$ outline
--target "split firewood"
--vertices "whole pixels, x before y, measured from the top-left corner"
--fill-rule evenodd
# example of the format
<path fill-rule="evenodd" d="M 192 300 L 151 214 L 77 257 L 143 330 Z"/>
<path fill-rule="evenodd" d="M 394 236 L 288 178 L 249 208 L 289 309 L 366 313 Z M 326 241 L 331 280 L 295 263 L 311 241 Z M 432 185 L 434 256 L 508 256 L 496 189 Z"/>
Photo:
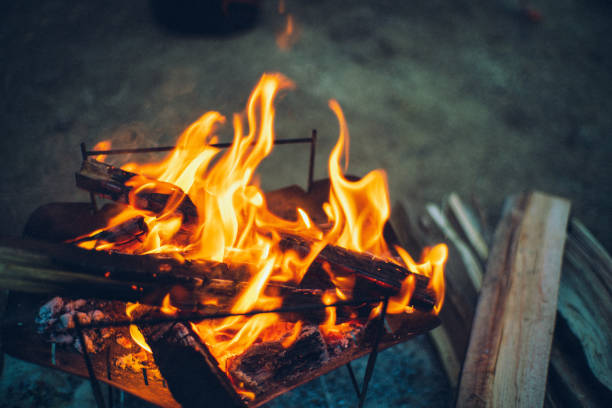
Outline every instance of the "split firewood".
<path fill-rule="evenodd" d="M 447 202 L 448 208 L 458 223 L 464 235 L 482 262 L 486 262 L 489 254 L 489 248 L 485 238 L 484 238 L 482 230 L 483 229 L 474 211 L 461 200 L 458 194 L 453 192 L 449 196 Z"/>
<path fill-rule="evenodd" d="M 552 341 L 563 252 L 570 204 L 565 200 L 536 192 L 516 198 L 506 208 L 505 214 L 497 229 L 474 321 L 468 349 L 459 386 L 457 407 L 490 406 L 542 406 L 544 402 L 548 365 Z"/>
<path fill-rule="evenodd" d="M 84 160 L 80 171 L 76 173 L 76 183 L 78 187 L 120 203 L 130 204 L 136 208 L 160 214 L 166 211 L 174 211 L 183 215 L 183 224 L 190 224 L 196 221 L 198 216 L 196 207 L 185 193 L 178 187 L 171 184 L 147 178 L 141 175 L 127 171 L 93 159 Z M 135 193 L 133 187 L 128 184 L 132 181 L 138 181 L 138 185 L 145 185 L 149 181 L 150 187 L 139 188 Z"/>
<path fill-rule="evenodd" d="M 612 392 L 612 258 L 590 233 L 583 224 L 576 219 L 572 219 L 569 228 L 565 256 L 565 264 L 560 287 L 559 314 L 573 334 L 579 340 L 591 371 L 603 385 Z"/>
<path fill-rule="evenodd" d="M 549 406 L 556 407 L 580 406 L 585 407 L 606 407 L 612 399 L 612 327 L 612 258 L 581 222 L 574 218 L 570 222 L 569 226 L 559 293 L 558 312 L 547 393 L 547 402 Z"/>
<path fill-rule="evenodd" d="M 170 323 L 156 325 L 141 325 L 139 328 L 152 351 L 157 366 L 165 379 L 174 399 L 183 407 L 244 407 L 243 401 L 235 391 L 228 378 L 219 368 L 216 361 L 207 348 L 190 328 L 188 323 Z M 154 308 L 141 305 L 132 313 L 136 319 L 154 318 L 160 316 L 159 311 Z"/>
<path fill-rule="evenodd" d="M 358 294 L 365 293 L 376 295 L 391 295 L 400 291 L 403 280 L 410 274 L 408 270 L 394 263 L 365 254 L 361 254 L 328 244 L 318 255 L 315 262 L 329 264 L 335 272 L 345 271 L 353 274 L 357 277 L 356 290 Z M 176 194 L 180 189 L 167 183 L 161 183 L 154 195 L 137 193 L 138 198 L 144 204 L 135 204 L 128 199 L 131 189 L 125 182 L 140 176 L 94 160 L 86 160 L 77 175 L 77 185 L 91 192 L 99 194 L 119 202 L 129 203 L 138 207 L 152 210 L 158 212 L 162 211 L 168 201 L 171 194 Z M 415 274 L 417 289 L 411 300 L 415 306 L 432 308 L 435 303 L 435 295 L 432 290 L 427 289 L 428 278 Z M 304 238 L 285 234 L 280 244 L 281 248 L 294 250 L 303 255 L 307 254 L 314 242 L 309 241 Z M 185 216 L 193 220 L 189 215 L 195 211 L 192 202 L 185 196 L 181 203 L 177 208 Z M 170 191 L 165 196 L 157 191 L 161 189 Z M 130 227 L 131 235 L 135 234 Z M 422 296 L 424 290 L 427 294 Z M 151 203 L 146 203 L 151 198 Z M 161 208 L 159 203 L 164 203 Z"/>
<path fill-rule="evenodd" d="M 24 292 L 86 296 L 111 299 L 132 300 L 142 299 L 145 294 L 153 292 L 158 288 L 166 286 L 181 285 L 187 288 L 198 288 L 212 276 L 226 272 L 228 266 L 213 262 L 181 262 L 173 258 L 148 255 L 135 256 L 101 251 L 91 251 L 66 244 L 55 244 L 39 241 L 9 238 L 2 238 L 0 242 L 0 287 Z M 233 277 L 238 271 L 228 271 L 227 276 Z"/>
<path fill-rule="evenodd" d="M 170 287 L 180 286 L 197 296 L 220 287 L 241 289 L 250 278 L 248 265 L 236 265 L 206 261 L 179 261 L 173 258 L 154 255 L 129 255 L 99 251 L 92 251 L 65 244 L 53 244 L 29 240 L 5 239 L 0 241 L 0 287 L 34 293 L 89 295 L 94 297 L 149 302 L 148 297 L 154 294 L 163 296 Z M 299 287 L 290 283 L 269 282 L 270 290 L 280 291 L 290 299 L 311 299 L 332 285 L 326 272 L 321 272 L 321 265 L 326 262 L 332 270 L 344 274 L 355 274 L 357 295 L 370 298 L 398 293 L 402 281 L 409 275 L 415 276 L 416 288 L 410 304 L 420 311 L 430 311 L 435 303 L 436 295 L 428 286 L 429 278 L 411 272 L 393 263 L 365 254 L 360 254 L 337 247 L 327 246 L 313 265 Z M 299 252 L 307 249 L 307 242 L 296 238 L 286 240 L 285 248 L 290 247 Z M 234 289 L 227 294 L 227 301 L 237 293 Z M 198 303 L 185 297 L 185 305 Z M 316 286 L 307 287 L 309 282 Z M 327 282 L 321 275 L 327 276 Z"/>
<path fill-rule="evenodd" d="M 282 327 L 271 327 L 270 338 L 262 338 L 240 355 L 230 357 L 222 369 L 203 342 L 188 324 L 179 323 L 145 324 L 137 323 L 153 353 L 155 360 L 175 399 L 185 407 L 212 407 L 241 406 L 258 407 L 276 396 L 297 387 L 370 352 L 375 329 L 379 324 L 379 320 L 373 320 L 352 323 L 352 331 L 343 335 L 326 336 L 317 326 L 308 322 L 297 323 L 279 322 Z M 383 336 L 379 345 L 380 350 L 407 340 L 412 336 L 428 331 L 438 323 L 434 314 L 415 311 L 404 331 L 390 333 L 382 325 Z M 141 305 L 133 312 L 137 319 L 154 319 L 160 315 L 157 309 Z M 286 344 L 296 327 L 297 337 Z M 194 389 L 201 390 L 194 394 Z"/>
<path fill-rule="evenodd" d="M 148 228 L 143 217 L 137 216 L 112 227 L 103 230 L 97 233 L 91 235 L 87 235 L 76 239 L 67 240 L 69 243 L 78 244 L 86 242 L 96 242 L 101 241 L 114 244 L 114 248 L 118 248 L 123 247 L 135 242 L 142 242 L 148 231 Z"/>

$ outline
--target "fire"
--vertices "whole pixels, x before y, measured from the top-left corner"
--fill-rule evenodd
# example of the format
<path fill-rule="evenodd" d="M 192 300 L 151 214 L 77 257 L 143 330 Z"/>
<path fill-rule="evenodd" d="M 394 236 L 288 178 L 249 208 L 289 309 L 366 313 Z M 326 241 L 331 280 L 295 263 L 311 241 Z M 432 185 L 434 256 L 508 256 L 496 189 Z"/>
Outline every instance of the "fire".
<path fill-rule="evenodd" d="M 337 101 L 331 100 L 329 105 L 339 121 L 339 138 L 330 156 L 328 166 L 331 185 L 328 200 L 323 207 L 329 221 L 324 228 L 316 225 L 304 209 L 298 207 L 295 221 L 281 219 L 268 210 L 265 196 L 255 180 L 257 166 L 272 150 L 274 142 L 275 99 L 279 93 L 294 87 L 293 83 L 281 74 L 264 74 L 250 96 L 244 114 L 235 114 L 231 121 L 234 131 L 233 144 L 225 151 L 212 146 L 218 139 L 216 132 L 227 120 L 218 112 L 207 112 L 182 133 L 174 150 L 162 162 L 143 165 L 127 164 L 122 168 L 143 175 L 131 179 L 130 207 L 109 221 L 108 229 L 134 217 L 142 217 L 148 231 L 142 242 L 127 248 L 104 242 L 88 245 L 97 249 L 114 249 L 136 253 L 164 253 L 183 259 L 200 259 L 248 265 L 250 274 L 249 282 L 230 308 L 231 313 L 244 313 L 254 310 L 271 310 L 282 306 L 283 297 L 266 294 L 265 287 L 270 282 L 290 282 L 298 284 L 320 251 L 329 244 L 386 258 L 430 279 L 430 287 L 438 294 L 434 313 L 439 311 L 443 301 L 444 285 L 443 271 L 448 249 L 442 244 L 426 250 L 420 263 L 415 262 L 406 251 L 398 247 L 392 252 L 383 238 L 383 229 L 390 214 L 389 198 L 386 175 L 383 170 L 374 170 L 359 180 L 353 182 L 343 175 L 348 166 L 349 132 L 343 113 Z M 236 316 L 190 324 L 216 358 L 221 369 L 225 370 L 229 358 L 241 354 L 253 344 L 265 338 L 276 337 L 287 348 L 293 343 L 301 330 L 302 322 L 291 322 L 275 312 L 249 316 Z M 330 266 L 322 264 L 336 289 L 324 292 L 320 302 L 326 305 L 351 298 L 356 278 L 335 273 Z M 162 213 L 155 214 L 138 208 L 139 192 L 164 189 L 162 182 L 178 187 L 181 191 L 174 191 Z M 415 278 L 410 274 L 403 283 L 400 292 L 389 301 L 388 314 L 411 313 L 410 300 L 415 287 Z M 307 256 L 279 247 L 283 234 L 292 234 L 310 238 L 313 243 Z M 338 324 L 336 307 L 327 307 L 325 322 L 320 325 L 321 332 L 329 336 L 351 330 L 347 322 Z M 176 210 L 188 196 L 197 210 L 197 220 L 189 219 Z M 178 311 L 167 295 L 160 310 L 172 316 Z M 217 305 L 217 299 L 208 297 L 202 304 Z M 381 313 L 382 304 L 371 311 L 371 318 Z"/>
<path fill-rule="evenodd" d="M 93 150 L 97 150 L 101 151 L 108 150 L 111 148 L 111 141 L 109 140 L 103 140 L 105 141 L 98 142 L 93 148 Z M 104 161 L 105 160 L 107 156 L 103 154 L 102 154 L 92 157 L 96 160 L 100 161 Z"/>

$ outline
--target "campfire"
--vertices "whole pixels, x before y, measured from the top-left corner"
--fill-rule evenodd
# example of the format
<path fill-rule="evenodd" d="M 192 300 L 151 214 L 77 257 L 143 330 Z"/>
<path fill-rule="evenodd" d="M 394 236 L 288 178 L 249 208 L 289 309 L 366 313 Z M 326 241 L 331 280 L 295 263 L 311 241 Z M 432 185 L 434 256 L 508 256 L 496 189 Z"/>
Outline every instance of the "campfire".
<path fill-rule="evenodd" d="M 82 144 L 83 164 L 76 174 L 76 186 L 90 193 L 91 203 L 52 203 L 35 210 L 24 230 L 28 239 L 0 239 L 0 287 L 11 289 L 0 346 L 13 356 L 89 378 L 99 407 L 118 399 L 111 386 L 105 398 L 99 383 L 104 382 L 163 407 L 255 407 L 345 364 L 361 408 L 364 403 L 379 351 L 427 332 L 437 352 L 459 407 L 510 405 L 603 406 L 610 400 L 610 296 L 612 259 L 581 222 L 569 216 L 570 202 L 537 191 L 509 197 L 494 235 L 489 240 L 485 218 L 453 192 L 441 207 L 430 202 L 423 211 L 408 205 L 396 205 L 391 213 L 385 172 L 377 169 L 360 178 L 347 175 L 349 136 L 342 110 L 335 100 L 328 103 L 339 122 L 340 134 L 327 163 L 329 179 L 313 181 L 316 132 L 309 138 L 293 139 L 274 138 L 275 98 L 294 86 L 281 74 L 264 74 L 251 94 L 244 113 L 232 116 L 233 142 L 220 142 L 218 133 L 227 120 L 217 112 L 208 112 L 183 132 L 175 146 L 115 150 L 108 140 L 89 150 Z M 310 165 L 307 190 L 294 185 L 265 193 L 260 187 L 256 169 L 277 144 L 310 143 Z M 157 163 L 112 165 L 105 160 L 109 155 L 167 152 L 167 157 Z M 361 386 L 351 367 L 352 360 L 369 354 Z M 100 209 L 95 201 L 102 196 L 106 201 Z M 420 254 L 418 263 L 409 253 Z"/>
<path fill-rule="evenodd" d="M 378 350 L 436 327 L 444 296 L 444 268 L 448 249 L 443 243 L 425 249 L 418 263 L 396 242 L 388 243 L 389 195 L 384 170 L 374 170 L 360 179 L 344 175 L 348 165 L 349 133 L 340 105 L 333 100 L 328 104 L 340 123 L 339 138 L 328 160 L 329 179 L 313 182 L 311 169 L 308 193 L 293 187 L 265 193 L 260 189 L 256 169 L 277 143 L 288 143 L 292 140 L 274 139 L 275 97 L 294 85 L 281 74 L 264 74 L 250 96 L 244 113 L 232 116 L 233 142 L 220 144 L 217 133 L 227 119 L 217 112 L 208 112 L 186 129 L 163 161 L 145 164 L 127 163 L 118 168 L 104 162 L 106 155 L 128 151 L 111 149 L 110 141 L 100 142 L 93 151 L 84 150 L 84 163 L 76 175 L 77 186 L 111 201 L 75 228 L 71 220 L 56 214 L 46 220 L 69 246 L 19 242 L 21 257 L 41 252 L 50 265 L 66 267 L 74 280 L 57 288 L 57 292 L 106 300 L 54 298 L 39 309 L 36 330 L 54 345 L 73 346 L 84 355 L 88 375 L 116 383 L 116 368 L 144 370 L 146 383 L 160 381 L 165 394 L 168 386 L 173 397 L 151 397 L 122 384 L 124 388 L 161 405 L 220 406 L 257 406 L 286 391 L 372 351 L 363 390 L 364 396 Z M 96 359 L 113 339 L 120 344 L 131 338 L 153 359 L 107 355 L 106 374 L 96 373 Z M 58 241 L 49 230 L 38 237 Z M 163 147 L 139 151 L 164 151 Z"/>

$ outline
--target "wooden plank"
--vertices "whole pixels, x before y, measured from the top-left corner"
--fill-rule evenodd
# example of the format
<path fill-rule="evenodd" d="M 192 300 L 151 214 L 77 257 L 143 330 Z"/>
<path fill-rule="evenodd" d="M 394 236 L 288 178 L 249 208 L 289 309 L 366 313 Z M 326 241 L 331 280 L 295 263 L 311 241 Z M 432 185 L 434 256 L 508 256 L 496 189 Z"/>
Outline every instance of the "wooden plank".
<path fill-rule="evenodd" d="M 555 318 L 562 257 L 570 206 L 567 200 L 536 192 L 513 199 L 496 231 L 481 294 L 477 308 L 469 345 L 460 381 L 457 407 L 523 406 L 528 407 L 543 406 L 546 382 Z"/>
<path fill-rule="evenodd" d="M 210 287 L 217 276 L 238 287 L 249 280 L 249 274 L 245 265 L 220 263 L 208 261 L 180 261 L 160 255 L 130 255 L 87 250 L 65 244 L 55 244 L 31 240 L 0 238 L 0 288 L 26 292 L 95 297 L 99 298 L 138 301 L 155 305 L 173 287 L 179 285 L 194 296 Z M 409 275 L 415 276 L 415 289 L 410 305 L 425 311 L 431 310 L 436 300 L 435 292 L 428 286 L 429 278 L 411 272 L 405 268 L 381 258 L 328 245 L 320 252 L 307 273 L 299 289 L 289 282 L 285 284 L 269 283 L 287 294 L 292 294 L 297 299 L 302 299 L 308 290 L 324 290 L 325 286 L 308 286 L 308 284 L 325 282 L 317 279 L 322 274 L 333 288 L 327 273 L 317 266 L 326 262 L 339 275 L 356 275 L 354 296 L 367 298 L 398 293 L 403 280 Z M 281 243 L 281 247 L 304 253 L 308 252 L 312 243 L 301 238 L 286 236 Z"/>

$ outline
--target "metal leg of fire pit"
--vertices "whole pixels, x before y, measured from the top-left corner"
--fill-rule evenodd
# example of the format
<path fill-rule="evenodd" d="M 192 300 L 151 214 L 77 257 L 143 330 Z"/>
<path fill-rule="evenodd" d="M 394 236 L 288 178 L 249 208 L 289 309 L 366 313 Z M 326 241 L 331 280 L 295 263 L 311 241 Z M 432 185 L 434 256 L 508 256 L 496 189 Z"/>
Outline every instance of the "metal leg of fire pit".
<path fill-rule="evenodd" d="M 104 398 L 103 397 L 98 380 L 97 380 L 87 348 L 83 332 L 82 333 L 81 325 L 78 318 L 74 318 L 76 331 L 80 342 L 84 360 L 87 369 L 89 374 L 92 389 L 98 408 L 105 408 Z"/>
<path fill-rule="evenodd" d="M 358 398 L 359 400 L 361 392 L 355 376 L 354 371 L 350 362 L 346 364 L 347 368 L 356 394 Z"/>
<path fill-rule="evenodd" d="M 358 407 L 362 408 L 365 402 L 367 396 L 368 386 L 372 376 L 378 353 L 378 347 L 382 338 L 385 329 L 385 325 L 384 323 L 387 311 L 388 302 L 388 298 L 383 299 L 383 305 L 381 313 L 378 320 L 378 328 L 375 337 L 373 346 L 367 362 L 366 369 L 361 390 L 360 392 L 351 364 L 347 364 L 350 376 L 357 395 L 359 399 Z"/>

